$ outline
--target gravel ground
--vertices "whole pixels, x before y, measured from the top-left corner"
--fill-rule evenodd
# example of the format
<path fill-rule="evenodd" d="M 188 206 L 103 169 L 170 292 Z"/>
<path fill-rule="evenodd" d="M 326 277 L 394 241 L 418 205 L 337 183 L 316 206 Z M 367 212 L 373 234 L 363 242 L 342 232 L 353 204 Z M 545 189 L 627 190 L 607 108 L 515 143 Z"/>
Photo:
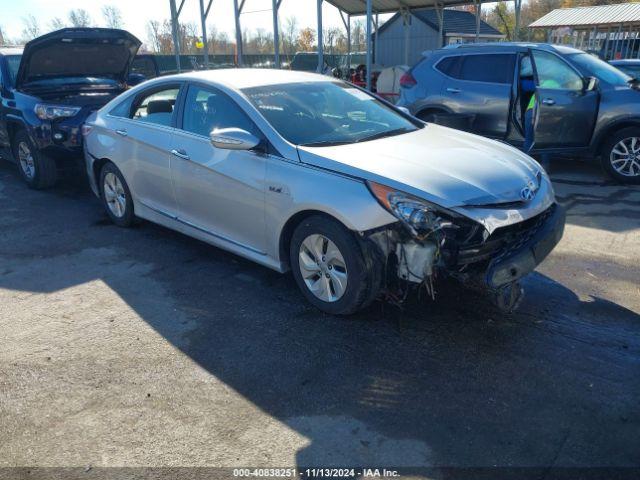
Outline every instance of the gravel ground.
<path fill-rule="evenodd" d="M 559 200 L 568 207 L 568 223 L 563 242 L 525 283 L 527 294 L 519 313 L 506 317 L 492 308 L 486 299 L 459 289 L 439 291 L 436 303 L 413 297 L 404 311 L 377 303 L 354 318 L 342 319 L 321 314 L 303 301 L 290 275 L 281 275 L 148 222 L 128 231 L 111 225 L 98 202 L 79 181 L 68 180 L 49 192 L 28 191 L 20 182 L 13 165 L 0 161 L 0 466 L 289 466 L 370 465 L 411 466 L 640 467 L 640 188 L 614 186 L 588 165 L 553 164 L 552 173 Z"/>

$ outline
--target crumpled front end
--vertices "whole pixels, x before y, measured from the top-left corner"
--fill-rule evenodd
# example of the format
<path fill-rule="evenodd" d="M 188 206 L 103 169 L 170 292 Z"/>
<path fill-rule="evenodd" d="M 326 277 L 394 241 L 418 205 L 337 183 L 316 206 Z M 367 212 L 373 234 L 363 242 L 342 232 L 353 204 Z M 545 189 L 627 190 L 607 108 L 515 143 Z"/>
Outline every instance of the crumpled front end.
<path fill-rule="evenodd" d="M 435 210 L 427 214 L 425 219 L 416 223 L 415 219 L 401 217 L 398 223 L 363 234 L 365 240 L 374 244 L 385 260 L 388 285 L 393 285 L 391 298 L 404 298 L 410 286 L 424 286 L 431 297 L 435 299 L 437 279 L 444 277 L 454 278 L 466 286 L 483 290 L 491 295 L 499 308 L 505 311 L 513 311 L 518 305 L 523 292 L 519 282 L 521 278 L 530 273 L 540 264 L 559 242 L 564 232 L 565 216 L 564 208 L 553 202 L 541 212 L 525 220 L 502 224 L 490 230 L 482 223 L 451 211 Z M 514 207 L 505 205 L 501 209 Z M 496 205 L 493 210 L 501 210 Z"/>

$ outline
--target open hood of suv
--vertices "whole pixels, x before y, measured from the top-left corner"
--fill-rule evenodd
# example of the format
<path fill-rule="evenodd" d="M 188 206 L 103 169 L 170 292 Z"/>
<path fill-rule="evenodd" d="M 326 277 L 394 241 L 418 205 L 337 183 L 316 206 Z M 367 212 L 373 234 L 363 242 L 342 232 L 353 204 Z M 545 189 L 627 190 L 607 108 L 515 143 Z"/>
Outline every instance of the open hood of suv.
<path fill-rule="evenodd" d="M 26 44 L 16 78 L 16 87 L 20 88 L 32 82 L 53 79 L 76 77 L 107 78 L 120 82 L 125 82 L 132 62 L 141 44 L 140 40 L 127 31 L 117 29 L 95 28 L 65 28 L 39 37 Z"/>

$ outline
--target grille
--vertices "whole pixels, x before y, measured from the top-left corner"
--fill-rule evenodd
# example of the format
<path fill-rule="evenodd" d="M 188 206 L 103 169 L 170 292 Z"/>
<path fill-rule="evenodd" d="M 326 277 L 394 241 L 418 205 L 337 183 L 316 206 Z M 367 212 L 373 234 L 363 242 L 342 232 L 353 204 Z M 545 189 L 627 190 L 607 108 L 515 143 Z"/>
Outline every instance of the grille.
<path fill-rule="evenodd" d="M 519 249 L 525 244 L 537 233 L 548 218 L 552 215 L 555 205 L 553 205 L 545 211 L 525 221 L 496 229 L 485 241 L 478 241 L 472 239 L 469 243 L 460 245 L 457 257 L 457 264 L 462 265 L 471 264 L 495 258 L 502 258 Z"/>

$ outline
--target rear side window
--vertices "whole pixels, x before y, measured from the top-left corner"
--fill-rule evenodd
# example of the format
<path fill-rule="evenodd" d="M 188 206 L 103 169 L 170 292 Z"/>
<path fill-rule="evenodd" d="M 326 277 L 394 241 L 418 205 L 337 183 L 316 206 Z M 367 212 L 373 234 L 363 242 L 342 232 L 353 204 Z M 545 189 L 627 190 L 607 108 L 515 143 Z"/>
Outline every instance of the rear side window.
<path fill-rule="evenodd" d="M 506 84 L 511 84 L 513 80 L 515 61 L 515 55 L 511 54 L 483 54 L 481 55 L 470 55 L 446 57 L 437 64 L 436 68 L 445 74 L 453 78 L 467 81 L 484 82 Z"/>
<path fill-rule="evenodd" d="M 515 61 L 515 55 L 511 54 L 488 54 L 484 55 L 472 55 L 464 56 L 460 67 L 459 78 L 463 80 L 507 84 L 511 84 L 513 80 Z"/>
<path fill-rule="evenodd" d="M 171 125 L 174 109 L 179 91 L 179 87 L 171 87 L 160 91 L 156 90 L 149 94 L 139 99 L 134 106 L 131 118 L 142 122 L 167 126 Z"/>
<path fill-rule="evenodd" d="M 459 78 L 459 59 L 462 57 L 456 56 L 452 57 L 447 57 L 443 59 L 436 65 L 436 69 L 449 76 L 455 78 Z"/>

